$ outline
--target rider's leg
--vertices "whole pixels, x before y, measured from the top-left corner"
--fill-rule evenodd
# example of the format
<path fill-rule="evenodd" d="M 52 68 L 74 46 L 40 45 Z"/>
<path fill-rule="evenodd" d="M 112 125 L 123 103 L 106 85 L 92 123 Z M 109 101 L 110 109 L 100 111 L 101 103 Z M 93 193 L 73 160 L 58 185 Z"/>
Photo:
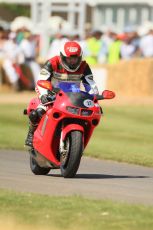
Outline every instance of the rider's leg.
<path fill-rule="evenodd" d="M 25 141 L 25 145 L 32 147 L 33 147 L 33 136 L 36 129 L 41 119 L 41 118 L 46 111 L 45 110 L 41 108 L 37 108 L 36 110 L 31 111 L 31 112 L 29 116 L 29 129 L 26 140 Z"/>

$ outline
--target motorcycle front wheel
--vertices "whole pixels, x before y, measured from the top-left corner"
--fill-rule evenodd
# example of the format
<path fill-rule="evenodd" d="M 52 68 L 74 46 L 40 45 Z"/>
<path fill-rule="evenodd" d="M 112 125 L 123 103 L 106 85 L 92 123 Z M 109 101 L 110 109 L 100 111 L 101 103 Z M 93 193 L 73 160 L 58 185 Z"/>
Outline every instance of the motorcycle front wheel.
<path fill-rule="evenodd" d="M 82 154 L 83 150 L 83 136 L 82 132 L 78 131 L 72 131 L 67 135 L 65 140 L 64 143 L 64 151 L 61 155 L 60 161 L 61 163 L 60 169 L 61 167 L 61 173 L 64 178 L 73 178 L 76 174 L 79 167 Z"/>
<path fill-rule="evenodd" d="M 36 161 L 31 155 L 30 158 L 30 167 L 32 172 L 36 175 L 47 175 L 49 172 L 51 168 L 48 168 L 40 167 Z"/>

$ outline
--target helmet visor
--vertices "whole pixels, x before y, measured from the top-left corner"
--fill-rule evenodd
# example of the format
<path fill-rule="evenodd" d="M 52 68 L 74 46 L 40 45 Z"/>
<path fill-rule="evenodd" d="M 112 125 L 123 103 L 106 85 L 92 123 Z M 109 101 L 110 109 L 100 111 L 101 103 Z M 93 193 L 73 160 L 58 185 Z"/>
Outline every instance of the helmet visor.
<path fill-rule="evenodd" d="M 82 60 L 82 56 L 78 56 L 74 55 L 75 56 L 66 57 L 62 55 L 62 61 L 66 67 L 67 66 L 70 70 L 75 70 L 79 65 L 80 67 L 80 64 Z"/>

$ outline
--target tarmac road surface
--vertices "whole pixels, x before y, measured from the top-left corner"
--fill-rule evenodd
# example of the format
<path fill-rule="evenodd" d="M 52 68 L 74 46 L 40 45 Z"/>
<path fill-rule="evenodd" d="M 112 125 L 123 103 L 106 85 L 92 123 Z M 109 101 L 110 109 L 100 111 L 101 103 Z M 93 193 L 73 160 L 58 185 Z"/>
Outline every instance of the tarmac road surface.
<path fill-rule="evenodd" d="M 72 179 L 65 179 L 61 177 L 60 170 L 51 170 L 48 176 L 37 176 L 32 173 L 30 169 L 29 162 L 29 153 L 25 151 L 18 151 L 0 150 L 0 188 L 4 188 L 24 192 L 28 192 L 53 195 L 58 196 L 80 195 L 85 197 L 97 199 L 103 199 L 107 198 L 112 200 L 129 202 L 130 203 L 139 203 L 149 205 L 153 205 L 153 168 L 138 166 L 122 163 L 118 163 L 110 161 L 99 160 L 91 158 L 83 157 L 76 177 Z"/>

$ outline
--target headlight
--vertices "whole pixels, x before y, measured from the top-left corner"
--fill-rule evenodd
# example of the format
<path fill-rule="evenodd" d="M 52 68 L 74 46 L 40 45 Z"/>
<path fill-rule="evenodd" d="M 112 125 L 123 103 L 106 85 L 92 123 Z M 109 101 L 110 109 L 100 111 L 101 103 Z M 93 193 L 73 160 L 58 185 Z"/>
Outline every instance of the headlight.
<path fill-rule="evenodd" d="M 68 112 L 74 114 L 79 115 L 79 108 L 68 106 L 66 108 Z"/>
<path fill-rule="evenodd" d="M 92 115 L 93 110 L 92 112 L 92 110 L 82 109 L 81 112 L 81 116 L 88 116 Z"/>

